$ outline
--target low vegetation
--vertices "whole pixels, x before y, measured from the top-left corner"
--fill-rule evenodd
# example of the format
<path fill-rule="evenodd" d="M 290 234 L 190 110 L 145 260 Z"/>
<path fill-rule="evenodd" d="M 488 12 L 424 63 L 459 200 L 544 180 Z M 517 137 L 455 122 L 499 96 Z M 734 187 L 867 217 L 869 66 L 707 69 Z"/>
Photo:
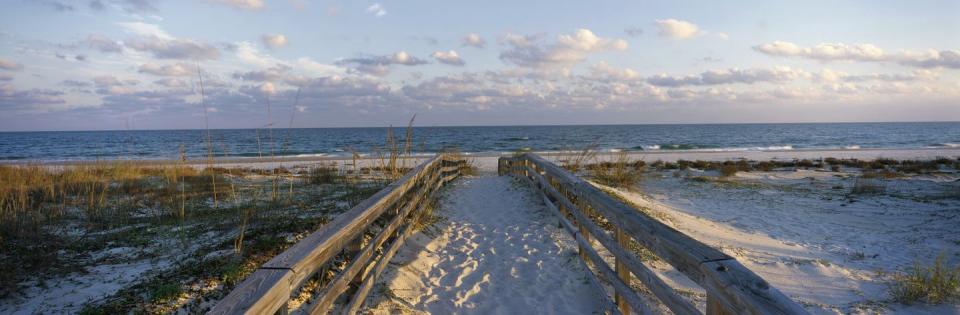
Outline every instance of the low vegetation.
<path fill-rule="evenodd" d="M 628 188 L 639 181 L 643 174 L 645 163 L 639 160 L 635 161 L 631 159 L 626 153 L 620 152 L 615 155 L 612 160 L 608 161 L 598 162 L 587 166 L 590 177 L 598 182 L 608 186 L 624 188 Z"/>
<path fill-rule="evenodd" d="M 898 302 L 906 304 L 922 303 L 935 304 L 950 303 L 960 301 L 960 266 L 947 266 L 944 255 L 940 254 L 931 265 L 925 266 L 917 262 L 907 272 L 895 274 L 892 282 L 889 287 L 889 291 L 892 297 Z"/>

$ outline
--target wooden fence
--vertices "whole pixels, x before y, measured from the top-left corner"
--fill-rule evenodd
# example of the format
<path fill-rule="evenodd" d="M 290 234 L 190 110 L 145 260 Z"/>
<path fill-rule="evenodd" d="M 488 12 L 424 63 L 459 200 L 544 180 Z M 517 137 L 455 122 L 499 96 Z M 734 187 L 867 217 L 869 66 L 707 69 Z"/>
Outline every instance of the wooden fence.
<path fill-rule="evenodd" d="M 527 181 L 540 191 L 546 205 L 558 215 L 560 222 L 577 240 L 581 257 L 588 266 L 592 266 L 590 274 L 596 283 L 602 277 L 614 290 L 614 301 L 620 313 L 658 314 L 659 307 L 631 288 L 632 274 L 665 306 L 675 314 L 702 314 L 691 302 L 681 296 L 644 264 L 631 248 L 642 246 L 651 251 L 705 289 L 707 293 L 706 314 L 808 314 L 804 309 L 733 258 L 678 231 L 609 196 L 591 184 L 537 155 L 528 153 L 515 157 L 501 157 L 498 162 L 498 172 L 502 175 L 509 174 Z M 593 240 L 614 256 L 613 266 L 603 260 L 595 248 Z"/>
<path fill-rule="evenodd" d="M 326 314 L 338 303 L 345 314 L 353 314 L 358 310 L 380 274 L 406 239 L 414 231 L 413 224 L 423 211 L 434 192 L 448 182 L 459 176 L 466 163 L 451 154 L 440 154 L 419 165 L 395 182 L 336 218 L 263 265 L 244 280 L 211 310 L 210 314 L 263 314 L 286 313 L 288 303 L 292 295 L 299 295 L 302 287 L 310 278 L 331 268 L 331 259 L 341 253 L 346 253 L 350 259 L 347 265 L 328 281 L 323 281 L 313 301 L 300 309 L 313 314 Z M 364 236 L 369 232 L 373 233 L 375 225 L 380 231 L 370 238 Z M 372 223 L 387 221 L 382 227 Z"/>

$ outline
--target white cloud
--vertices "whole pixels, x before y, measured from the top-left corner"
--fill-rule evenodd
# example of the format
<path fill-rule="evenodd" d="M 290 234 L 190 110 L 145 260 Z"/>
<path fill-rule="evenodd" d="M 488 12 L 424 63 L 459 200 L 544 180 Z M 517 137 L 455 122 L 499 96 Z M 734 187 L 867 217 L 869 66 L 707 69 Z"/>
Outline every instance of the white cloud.
<path fill-rule="evenodd" d="M 697 25 L 689 22 L 675 19 L 666 19 L 664 20 L 656 20 L 655 24 L 658 30 L 658 34 L 661 36 L 677 39 L 689 39 L 700 35 L 701 33 Z"/>
<path fill-rule="evenodd" d="M 389 74 L 391 65 L 400 65 L 413 66 L 426 64 L 427 61 L 415 57 L 404 51 L 400 51 L 390 55 L 382 55 L 366 56 L 354 58 L 348 58 L 337 61 L 336 64 L 343 66 L 353 66 L 353 69 L 360 72 L 377 76 L 385 76 Z"/>
<path fill-rule="evenodd" d="M 161 29 L 159 25 L 152 24 L 140 22 L 124 22 L 120 23 L 116 23 L 120 26 L 125 29 L 126 32 L 141 36 L 152 37 L 158 38 L 164 40 L 171 40 L 175 39 L 173 36 Z"/>
<path fill-rule="evenodd" d="M 859 44 L 849 45 L 841 43 L 822 43 L 812 47 L 804 48 L 789 42 L 779 41 L 775 41 L 770 43 L 754 46 L 753 49 L 769 55 L 782 56 L 796 56 L 820 60 L 847 60 L 870 61 L 880 61 L 885 59 L 886 55 L 883 50 L 876 46 L 871 44 Z"/>
<path fill-rule="evenodd" d="M 165 78 L 153 82 L 156 83 L 155 84 L 169 88 L 186 88 L 190 85 L 185 81 L 181 79 L 171 78 Z"/>
<path fill-rule="evenodd" d="M 379 3 L 375 3 L 371 5 L 366 9 L 367 12 L 372 14 L 377 17 L 381 17 L 386 15 L 387 13 L 386 9 Z"/>
<path fill-rule="evenodd" d="M 189 64 L 181 63 L 162 65 L 151 63 L 147 63 L 142 65 L 138 68 L 138 72 L 160 76 L 189 76 L 194 73 Z"/>
<path fill-rule="evenodd" d="M 261 36 L 261 40 L 265 46 L 269 47 L 274 49 L 286 46 L 288 44 L 288 40 L 286 36 L 282 34 L 264 34 Z"/>
<path fill-rule="evenodd" d="M 757 51 L 771 56 L 786 57 L 795 57 L 826 61 L 892 62 L 907 66 L 926 68 L 943 68 L 960 69 L 960 50 L 938 50 L 930 49 L 921 52 L 909 51 L 902 51 L 898 53 L 888 53 L 876 45 L 866 44 L 821 43 L 811 47 L 802 47 L 794 43 L 783 41 L 776 41 L 752 47 Z"/>
<path fill-rule="evenodd" d="M 641 78 L 641 74 L 635 70 L 627 68 L 621 69 L 612 67 L 605 62 L 599 62 L 599 63 L 592 65 L 590 69 L 592 77 L 598 79 L 617 80 L 622 81 L 633 80 Z"/>
<path fill-rule="evenodd" d="M 462 46 L 469 46 L 479 48 L 484 48 L 487 42 L 478 34 L 474 33 L 470 33 L 465 36 L 462 41 Z"/>
<path fill-rule="evenodd" d="M 559 35 L 555 43 L 549 44 L 539 43 L 539 36 L 522 36 L 511 34 L 505 36 L 504 41 L 511 47 L 500 54 L 500 59 L 518 66 L 543 70 L 558 70 L 568 73 L 571 67 L 585 60 L 588 54 L 609 51 L 625 51 L 628 47 L 627 41 L 620 39 L 604 38 L 596 36 L 592 31 L 585 29 L 579 29 L 573 34 Z"/>
<path fill-rule="evenodd" d="M 140 36 L 126 42 L 126 46 L 135 50 L 152 53 L 156 58 L 165 59 L 211 60 L 219 59 L 220 53 L 218 49 L 210 44 L 188 39 L 177 38 L 161 29 L 158 25 L 139 22 L 130 22 L 126 23 L 117 23 L 128 32 Z"/>
<path fill-rule="evenodd" d="M 447 51 L 437 51 L 431 54 L 431 57 L 435 58 L 438 62 L 450 65 L 463 66 L 465 63 L 461 57 L 459 56 L 457 52 L 453 50 Z"/>
<path fill-rule="evenodd" d="M 677 87 L 678 86 L 694 86 L 717 85 L 741 83 L 744 84 L 752 84 L 762 82 L 786 82 L 798 79 L 812 77 L 809 73 L 803 70 L 786 67 L 774 67 L 770 68 L 739 69 L 735 68 L 728 69 L 708 70 L 698 75 L 678 76 L 671 76 L 664 74 L 655 75 L 647 79 L 648 83 L 657 86 Z"/>
<path fill-rule="evenodd" d="M 256 10 L 261 9 L 265 6 L 263 0 L 207 0 L 209 1 L 242 9 L 249 9 Z"/>

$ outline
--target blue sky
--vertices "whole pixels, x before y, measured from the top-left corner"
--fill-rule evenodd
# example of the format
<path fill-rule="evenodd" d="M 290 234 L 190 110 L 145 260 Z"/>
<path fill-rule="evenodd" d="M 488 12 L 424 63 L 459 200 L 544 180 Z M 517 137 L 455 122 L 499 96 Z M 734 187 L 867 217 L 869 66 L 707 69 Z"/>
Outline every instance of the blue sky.
<path fill-rule="evenodd" d="M 469 2 L 407 1 L 213 0 L 182 1 L 132 0 L 14 0 L 4 2 L 0 11 L 0 130 L 55 130 L 204 128 L 204 110 L 212 128 L 253 128 L 267 125 L 305 127 L 335 127 L 402 125 L 415 113 L 418 125 L 590 124 L 960 120 L 960 3 L 953 1 L 662 1 L 487 1 Z M 200 102 L 200 77 L 204 82 L 204 102 Z"/>

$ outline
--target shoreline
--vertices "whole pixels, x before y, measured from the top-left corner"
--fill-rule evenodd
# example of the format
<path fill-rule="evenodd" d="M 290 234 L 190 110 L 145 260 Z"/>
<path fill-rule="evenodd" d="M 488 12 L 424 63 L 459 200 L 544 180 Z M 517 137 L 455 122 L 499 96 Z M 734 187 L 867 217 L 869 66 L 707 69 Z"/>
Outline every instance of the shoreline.
<path fill-rule="evenodd" d="M 780 160 L 833 158 L 848 159 L 875 159 L 882 158 L 900 160 L 922 160 L 942 157 L 953 158 L 960 158 L 960 147 L 945 147 L 941 148 L 912 148 L 820 149 L 714 151 L 706 150 L 670 150 L 624 151 L 614 152 L 608 151 L 592 152 L 596 159 L 603 161 L 620 154 L 625 154 L 633 160 L 674 162 L 678 160 L 701 160 L 718 161 L 746 159 L 751 160 Z M 252 167 L 292 163 L 291 166 L 315 163 L 332 162 L 339 164 L 354 161 L 351 156 L 281 156 L 269 158 L 251 157 L 216 157 L 209 161 L 205 159 L 188 159 L 184 161 L 173 159 L 145 159 L 141 160 L 113 159 L 54 161 L 32 160 L 10 160 L 0 161 L 0 166 L 40 165 L 49 166 L 75 166 L 119 162 L 148 166 L 160 166 L 181 163 L 192 166 L 203 166 L 211 164 L 218 166 L 245 166 Z M 505 156 L 512 156 L 514 152 L 464 152 L 465 157 L 481 160 L 494 159 Z M 578 155 L 581 151 L 527 151 L 550 158 Z M 401 157 L 402 160 L 420 160 L 434 155 L 432 153 L 416 153 L 411 156 Z M 359 161 L 374 161 L 379 159 L 368 154 L 355 159 Z"/>

